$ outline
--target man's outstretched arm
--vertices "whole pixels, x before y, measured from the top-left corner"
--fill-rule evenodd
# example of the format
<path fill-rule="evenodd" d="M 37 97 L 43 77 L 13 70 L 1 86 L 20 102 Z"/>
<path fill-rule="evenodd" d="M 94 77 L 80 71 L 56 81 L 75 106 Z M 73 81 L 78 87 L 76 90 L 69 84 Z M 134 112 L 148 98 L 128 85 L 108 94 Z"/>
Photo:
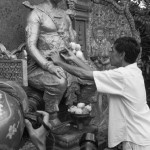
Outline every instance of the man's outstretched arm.
<path fill-rule="evenodd" d="M 55 65 L 56 64 L 60 66 L 65 70 L 71 74 L 78 77 L 82 79 L 88 80 L 92 80 L 92 81 L 94 80 L 93 76 L 93 72 L 90 67 L 86 66 L 85 68 L 84 66 L 84 69 L 80 67 L 75 67 L 77 66 L 70 65 L 64 62 L 62 58 L 61 58 L 59 53 L 57 52 L 56 52 L 52 54 L 51 57 Z M 65 59 L 68 57 L 64 57 Z"/>
<path fill-rule="evenodd" d="M 60 66 L 65 70 L 71 74 L 78 77 L 82 79 L 89 80 L 94 80 L 93 75 L 93 71 L 86 70 L 82 68 L 70 65 L 62 61 L 61 61 L 57 64 Z"/>

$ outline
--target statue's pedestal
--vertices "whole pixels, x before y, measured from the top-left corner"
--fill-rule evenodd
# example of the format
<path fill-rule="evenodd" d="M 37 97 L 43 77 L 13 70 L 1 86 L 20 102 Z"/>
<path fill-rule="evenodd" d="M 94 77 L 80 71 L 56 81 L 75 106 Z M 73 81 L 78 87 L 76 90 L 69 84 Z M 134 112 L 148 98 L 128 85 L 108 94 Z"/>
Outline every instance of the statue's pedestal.
<path fill-rule="evenodd" d="M 81 136 L 82 138 L 83 133 L 94 133 L 96 134 L 98 130 L 96 126 L 90 125 L 89 126 L 85 126 L 84 128 L 80 130 L 77 128 L 73 126 L 70 126 L 70 130 L 65 134 L 61 135 L 57 135 L 53 134 L 49 135 L 48 139 L 47 140 L 47 150 L 80 150 L 79 143 Z"/>

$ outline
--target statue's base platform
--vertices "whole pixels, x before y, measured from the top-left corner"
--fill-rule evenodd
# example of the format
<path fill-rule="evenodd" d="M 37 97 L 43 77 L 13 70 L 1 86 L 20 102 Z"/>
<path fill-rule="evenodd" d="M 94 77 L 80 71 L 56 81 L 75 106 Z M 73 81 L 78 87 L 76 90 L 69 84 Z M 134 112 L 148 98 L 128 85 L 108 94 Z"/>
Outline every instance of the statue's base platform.
<path fill-rule="evenodd" d="M 88 125 L 90 126 L 85 126 L 84 128 L 80 130 L 77 128 L 73 126 L 70 126 L 69 132 L 68 130 L 67 133 L 66 133 L 62 135 L 50 134 L 47 139 L 47 150 L 80 150 L 79 143 L 80 140 L 84 132 L 85 133 L 89 133 L 87 132 L 94 133 L 96 134 L 98 131 L 97 127 L 93 125 Z"/>

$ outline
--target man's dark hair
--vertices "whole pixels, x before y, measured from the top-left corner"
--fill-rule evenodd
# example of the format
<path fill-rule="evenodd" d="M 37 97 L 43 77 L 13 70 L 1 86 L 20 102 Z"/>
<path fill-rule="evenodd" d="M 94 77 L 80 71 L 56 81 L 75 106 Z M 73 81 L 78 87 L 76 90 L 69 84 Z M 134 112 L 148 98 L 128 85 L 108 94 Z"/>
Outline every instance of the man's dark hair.
<path fill-rule="evenodd" d="M 125 56 L 124 59 L 126 62 L 131 64 L 135 62 L 140 52 L 140 44 L 134 39 L 136 38 L 130 37 L 122 37 L 120 38 L 119 38 L 114 42 L 115 48 L 118 53 L 122 53 L 125 52 Z"/>

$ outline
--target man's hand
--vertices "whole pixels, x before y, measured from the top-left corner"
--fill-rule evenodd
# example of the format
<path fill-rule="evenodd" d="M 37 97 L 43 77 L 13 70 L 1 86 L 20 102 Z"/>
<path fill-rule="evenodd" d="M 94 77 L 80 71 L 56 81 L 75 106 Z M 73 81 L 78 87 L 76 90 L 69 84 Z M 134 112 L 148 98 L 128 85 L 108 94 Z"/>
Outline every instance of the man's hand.
<path fill-rule="evenodd" d="M 36 129 L 35 130 L 32 126 L 32 125 L 29 120 L 25 119 L 25 123 L 30 137 L 32 142 L 33 142 L 33 143 L 38 149 L 39 150 L 46 150 L 46 142 L 45 144 L 46 140 L 46 137 L 48 133 L 48 131 L 44 128 L 43 124 L 40 128 Z M 43 111 L 36 111 L 39 113 L 43 115 L 43 120 L 46 125 L 50 128 L 52 127 L 50 123 L 49 122 L 49 114 Z"/>
<path fill-rule="evenodd" d="M 76 59 L 76 58 L 75 54 L 71 51 L 66 49 L 67 53 L 63 54 L 65 53 L 61 53 L 54 51 L 56 52 L 51 53 L 51 59 L 52 59 L 54 64 L 58 64 L 64 61 L 63 59 L 67 60 L 65 61 L 70 61 L 71 60 L 72 61 Z"/>
<path fill-rule="evenodd" d="M 69 60 L 74 61 L 77 57 L 76 56 L 72 51 L 68 50 L 66 51 L 68 51 L 67 55 L 66 55 L 62 53 L 61 56 L 67 61 L 71 61 Z"/>

